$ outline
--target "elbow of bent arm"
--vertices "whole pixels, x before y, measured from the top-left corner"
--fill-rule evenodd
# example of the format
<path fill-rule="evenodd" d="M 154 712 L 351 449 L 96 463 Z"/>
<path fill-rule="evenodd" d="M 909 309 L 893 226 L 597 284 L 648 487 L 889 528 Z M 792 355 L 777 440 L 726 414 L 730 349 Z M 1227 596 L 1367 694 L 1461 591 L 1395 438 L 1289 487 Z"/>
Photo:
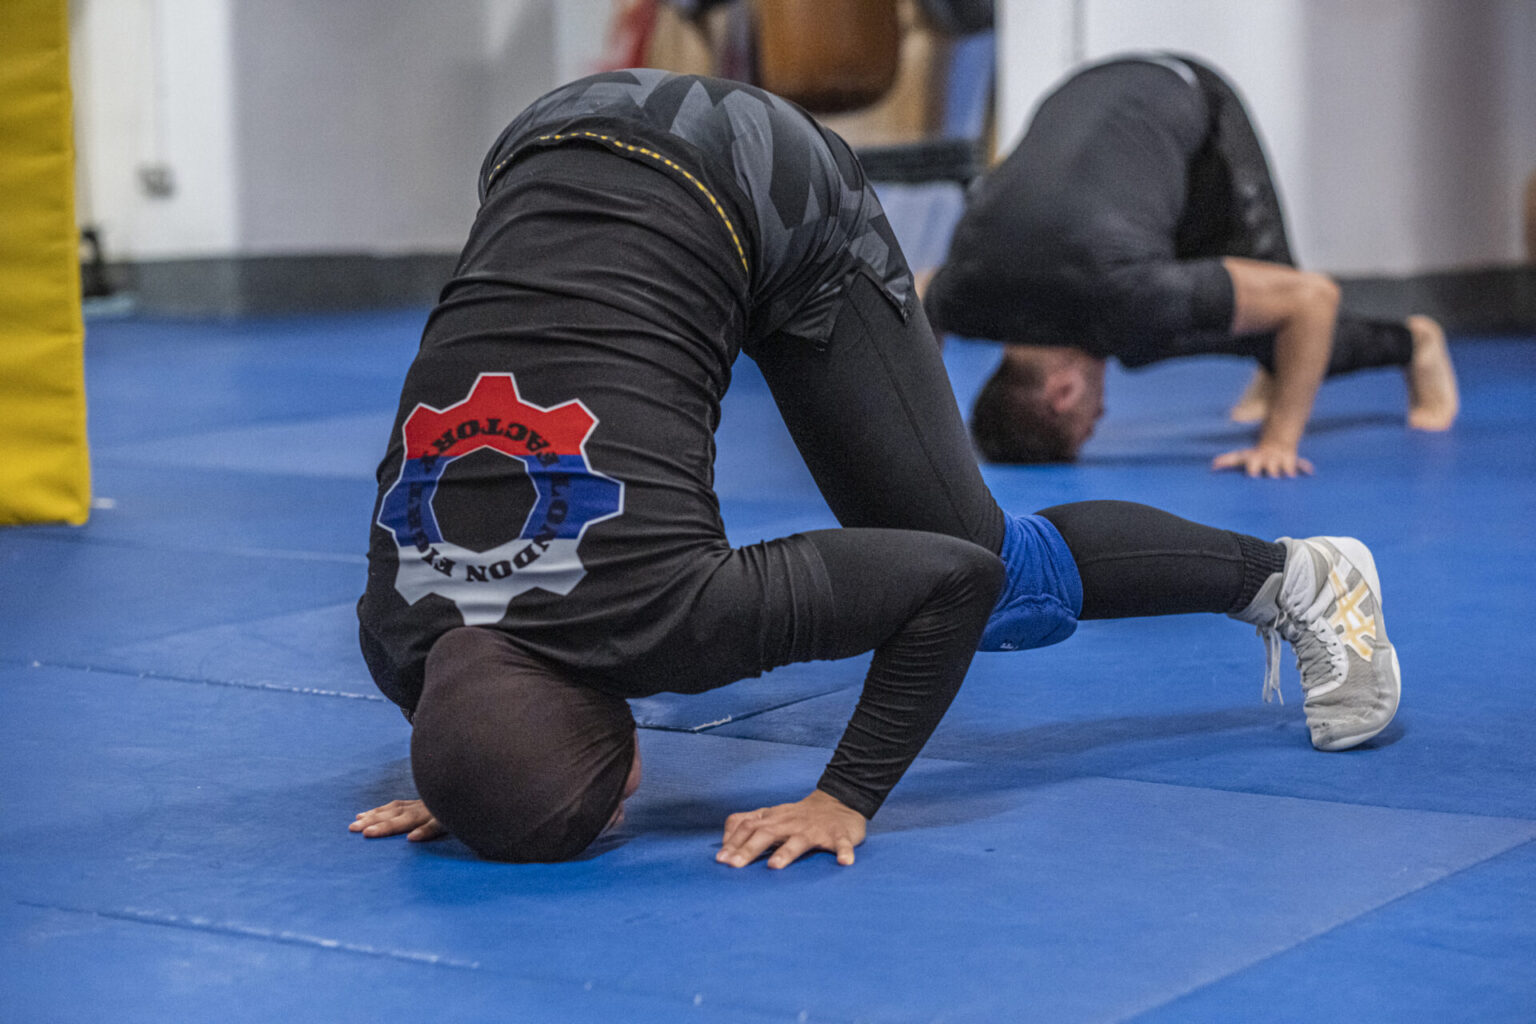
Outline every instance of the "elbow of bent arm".
<path fill-rule="evenodd" d="M 1341 301 L 1341 289 L 1335 281 L 1326 275 L 1315 272 L 1303 272 L 1300 284 L 1301 301 L 1305 308 L 1332 316 L 1336 314 Z"/>

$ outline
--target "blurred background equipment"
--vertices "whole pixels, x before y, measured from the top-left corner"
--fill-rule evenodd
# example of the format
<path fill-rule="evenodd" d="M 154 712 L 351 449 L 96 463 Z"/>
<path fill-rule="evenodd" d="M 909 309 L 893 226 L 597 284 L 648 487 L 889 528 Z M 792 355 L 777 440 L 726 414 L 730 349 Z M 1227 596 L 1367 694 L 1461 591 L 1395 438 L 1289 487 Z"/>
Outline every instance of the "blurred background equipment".
<path fill-rule="evenodd" d="M 920 0 L 920 6 L 926 18 L 940 30 L 953 35 L 965 35 L 993 30 L 995 17 L 993 0 Z"/>
<path fill-rule="evenodd" d="M 90 509 L 90 478 L 86 435 L 79 247 L 73 202 L 73 154 L 66 0 L 7 0 L 0 8 L 0 312 L 0 498 L 0 524 L 55 522 L 84 523 Z"/>
<path fill-rule="evenodd" d="M 1525 192 L 1524 217 L 1525 250 L 1527 262 L 1536 263 L 1536 172 L 1533 172 L 1526 184 Z"/>
<path fill-rule="evenodd" d="M 900 58 L 901 29 L 896 0 L 755 0 L 759 85 L 821 115 L 867 107 L 882 97 L 895 82 Z"/>
<path fill-rule="evenodd" d="M 889 14 L 869 40 L 827 30 L 864 0 L 800 3 L 801 18 L 783 18 L 789 0 L 331 0 L 70 0 L 80 167 L 77 186 L 82 222 L 98 229 L 108 278 L 144 312 L 232 315 L 431 303 L 475 210 L 474 168 L 510 116 L 551 87 L 600 69 L 638 64 L 763 84 L 818 46 L 833 42 L 885 75 L 891 65 Z M 1296 248 L 1306 263 L 1339 278 L 1361 309 L 1427 308 L 1454 328 L 1510 331 L 1536 322 L 1536 294 L 1526 256 L 1524 193 L 1536 151 L 1536 5 L 1529 0 L 1428 0 L 1360 5 L 1314 0 L 1236 4 L 1207 0 L 882 0 L 900 26 L 893 80 L 864 107 L 815 114 L 856 148 L 885 199 L 897 185 L 940 197 L 907 204 L 922 228 L 901 240 L 914 262 L 941 259 L 960 190 L 999 153 L 1012 148 L 1034 104 L 1076 65 L 1132 50 L 1171 49 L 1202 59 L 1240 80 L 1286 192 Z M 172 189 L 146 193 L 143 167 Z M 788 51 L 765 38 L 763 11 Z M 822 80 L 850 84 L 826 65 Z"/>

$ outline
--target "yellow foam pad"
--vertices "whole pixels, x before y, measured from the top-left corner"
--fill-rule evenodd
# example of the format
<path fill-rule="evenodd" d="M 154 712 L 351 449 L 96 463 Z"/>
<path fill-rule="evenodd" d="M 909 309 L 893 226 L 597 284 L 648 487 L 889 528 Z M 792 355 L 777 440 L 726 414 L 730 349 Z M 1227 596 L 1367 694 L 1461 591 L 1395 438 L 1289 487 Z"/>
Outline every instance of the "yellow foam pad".
<path fill-rule="evenodd" d="M 74 209 L 67 0 L 5 0 L 0 5 L 0 524 L 86 520 L 90 505 L 78 238 Z"/>

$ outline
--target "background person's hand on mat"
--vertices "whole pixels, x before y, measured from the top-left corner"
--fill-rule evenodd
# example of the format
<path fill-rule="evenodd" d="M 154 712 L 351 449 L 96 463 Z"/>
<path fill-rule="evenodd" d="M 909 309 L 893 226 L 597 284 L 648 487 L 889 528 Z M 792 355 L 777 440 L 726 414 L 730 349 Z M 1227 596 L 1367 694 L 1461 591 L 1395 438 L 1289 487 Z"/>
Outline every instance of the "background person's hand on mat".
<path fill-rule="evenodd" d="M 1255 447 L 1228 452 L 1218 456 L 1212 462 L 1212 470 L 1240 469 L 1250 477 L 1295 477 L 1299 473 L 1311 475 L 1314 469 L 1310 461 L 1298 455 L 1294 447 L 1274 446 L 1261 443 Z"/>
<path fill-rule="evenodd" d="M 748 865 L 773 846 L 778 848 L 768 860 L 768 868 L 785 868 L 809 850 L 825 850 L 835 853 L 840 864 L 851 865 L 854 861 L 854 848 L 863 842 L 866 834 L 866 819 L 859 813 L 828 794 L 818 790 L 797 802 L 732 814 L 727 819 L 720 851 L 716 855 L 716 861 L 738 868 Z"/>
<path fill-rule="evenodd" d="M 394 800 L 387 804 L 359 813 L 349 827 L 349 831 L 358 832 L 369 838 L 383 837 L 408 832 L 407 838 L 412 841 L 426 841 L 446 834 L 446 830 L 427 809 L 421 799 L 411 800 Z"/>

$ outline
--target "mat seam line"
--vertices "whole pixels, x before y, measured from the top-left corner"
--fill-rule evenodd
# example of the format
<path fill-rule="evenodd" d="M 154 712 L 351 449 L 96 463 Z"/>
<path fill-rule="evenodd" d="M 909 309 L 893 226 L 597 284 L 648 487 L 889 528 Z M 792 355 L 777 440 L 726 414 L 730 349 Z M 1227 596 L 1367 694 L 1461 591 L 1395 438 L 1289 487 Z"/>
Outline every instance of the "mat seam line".
<path fill-rule="evenodd" d="M 210 934 L 248 938 L 282 944 L 336 951 L 365 957 L 468 970 L 479 970 L 483 967 L 479 961 L 466 961 L 443 955 L 388 950 L 286 931 L 278 931 L 218 922 L 200 917 L 190 917 L 131 908 L 115 911 L 57 905 L 27 900 L 16 900 L 17 905 L 39 909 L 99 917 L 111 920 Z"/>
<path fill-rule="evenodd" d="M 366 565 L 368 560 L 366 555 L 329 552 L 307 552 L 293 549 L 271 548 L 177 547 L 136 542 L 119 538 L 94 536 L 52 530 L 31 535 L 31 539 L 49 541 L 80 546 L 110 548 L 123 550 L 180 553 L 216 554 L 255 558 L 277 558 L 289 561 L 315 561 L 335 564 Z"/>
<path fill-rule="evenodd" d="M 1129 1024 L 1146 1015 L 1169 1007 L 1197 993 L 1232 979 L 1272 960 L 1296 950 L 1336 931 L 1377 913 L 1395 904 L 1441 884 L 1482 865 L 1528 846 L 1536 846 L 1536 837 L 1528 837 L 1509 846 L 1415 887 L 1348 919 L 1337 923 L 1268 954 L 1220 977 L 1201 983 L 1160 1002 L 1136 1011 L 1133 1015 L 1114 1018 L 1114 1024 Z"/>
<path fill-rule="evenodd" d="M 617 996 L 638 995 L 665 1004 L 678 1003 L 678 1013 L 684 1013 L 703 1004 L 695 1001 L 691 1007 L 664 992 L 598 985 L 594 980 L 580 981 L 566 977 L 501 971 L 478 960 L 463 960 L 445 955 L 389 950 L 310 935 L 218 922 L 205 918 L 129 908 L 117 911 L 60 905 L 16 898 L 15 905 L 55 912 L 97 917 L 109 920 L 216 936 L 238 938 L 348 954 L 368 959 L 407 963 L 477 972 L 487 976 L 533 981 L 557 987 L 570 987 L 584 991 L 598 991 Z M 729 1008 L 768 1020 L 788 1011 L 758 1007 L 751 1004 L 727 1004 Z"/>
<path fill-rule="evenodd" d="M 75 662 L 32 660 L 0 657 L 0 667 L 7 664 L 21 668 L 52 668 L 133 678 L 175 682 L 311 696 L 318 696 L 386 703 L 391 703 L 382 694 L 362 694 L 285 684 L 245 682 L 145 671 L 139 671 Z M 655 731 L 702 735 L 722 726 L 746 720 L 768 712 L 780 710 L 850 688 L 843 687 L 824 693 L 810 695 L 697 726 L 673 726 L 647 723 L 639 726 Z"/>
<path fill-rule="evenodd" d="M 706 734 L 713 730 L 730 724 L 742 722 L 769 712 L 781 710 L 852 688 L 852 684 L 842 687 L 817 694 L 813 694 L 788 700 L 784 703 L 762 708 L 731 716 L 712 722 L 675 730 L 700 735 Z"/>
<path fill-rule="evenodd" d="M 318 696 L 386 703 L 391 703 L 381 694 L 359 693 L 274 683 L 246 682 L 177 675 L 147 671 L 138 671 L 81 663 L 0 658 L 0 665 L 8 664 L 23 668 L 51 668 L 124 677 L 281 693 L 290 693 L 305 696 Z"/>
<path fill-rule="evenodd" d="M 1098 774 L 1078 777 L 1127 782 L 1147 785 L 1164 786 L 1188 790 L 1243 795 L 1275 799 L 1287 799 L 1340 807 L 1363 807 L 1408 813 L 1433 814 L 1493 820 L 1513 821 L 1536 824 L 1536 818 L 1522 815 L 1496 814 L 1468 811 L 1447 811 L 1434 808 L 1410 807 L 1279 793 L 1270 793 L 1156 780 L 1140 779 L 1126 776 Z M 979 762 L 955 762 L 972 764 Z"/>

